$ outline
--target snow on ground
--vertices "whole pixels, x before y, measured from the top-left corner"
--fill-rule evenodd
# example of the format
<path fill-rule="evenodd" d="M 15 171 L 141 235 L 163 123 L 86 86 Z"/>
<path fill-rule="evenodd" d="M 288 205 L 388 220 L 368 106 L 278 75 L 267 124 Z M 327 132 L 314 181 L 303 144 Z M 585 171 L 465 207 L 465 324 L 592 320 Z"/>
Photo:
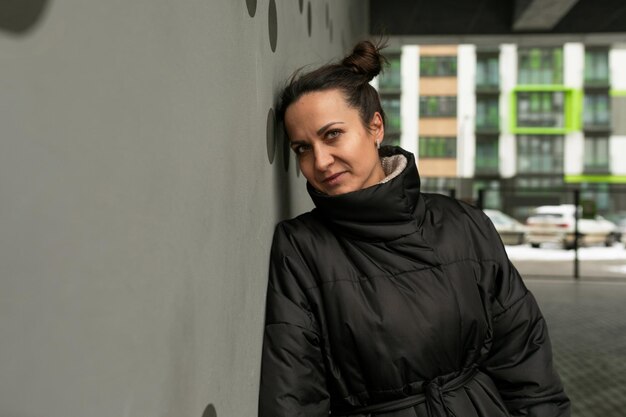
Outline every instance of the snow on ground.
<path fill-rule="evenodd" d="M 625 274 L 626 274 L 626 265 L 619 265 L 615 266 L 609 266 L 605 268 L 608 271 L 616 273 Z"/>
<path fill-rule="evenodd" d="M 524 245 L 506 246 L 506 250 L 509 257 L 512 261 L 519 260 L 557 261 L 570 260 L 574 260 L 574 251 L 561 249 L 557 246 L 549 246 L 549 244 L 545 244 L 539 248 L 532 248 L 528 245 Z M 626 260 L 626 250 L 623 244 L 616 244 L 611 247 L 587 247 L 579 249 L 579 260 Z M 620 271 L 613 272 L 626 272 L 626 266 L 620 267 Z"/>

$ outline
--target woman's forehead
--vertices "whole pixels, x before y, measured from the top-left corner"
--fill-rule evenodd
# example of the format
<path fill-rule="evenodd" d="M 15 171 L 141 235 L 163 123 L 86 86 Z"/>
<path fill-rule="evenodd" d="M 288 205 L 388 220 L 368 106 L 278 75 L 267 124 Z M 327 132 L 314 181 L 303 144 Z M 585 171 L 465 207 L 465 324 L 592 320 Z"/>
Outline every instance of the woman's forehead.
<path fill-rule="evenodd" d="M 352 113 L 359 113 L 349 106 L 340 91 L 336 90 L 326 90 L 307 93 L 300 97 L 286 109 L 285 118 L 287 122 L 291 119 L 302 119 L 311 120 L 317 118 L 323 118 L 333 116 L 337 116 L 342 114 L 346 116 Z"/>

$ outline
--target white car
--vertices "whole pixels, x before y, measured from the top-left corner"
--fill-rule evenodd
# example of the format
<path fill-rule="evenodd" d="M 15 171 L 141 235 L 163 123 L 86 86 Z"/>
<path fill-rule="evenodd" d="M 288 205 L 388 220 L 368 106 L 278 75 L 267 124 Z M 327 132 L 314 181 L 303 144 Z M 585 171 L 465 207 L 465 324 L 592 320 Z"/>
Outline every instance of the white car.
<path fill-rule="evenodd" d="M 620 241 L 626 243 L 626 212 L 622 211 L 623 212 L 614 213 L 607 215 L 606 218 L 611 221 L 616 225 L 616 229 L 614 234 L 616 241 Z"/>
<path fill-rule="evenodd" d="M 563 248 L 571 250 L 574 246 L 575 224 L 574 204 L 563 204 L 555 206 L 541 206 L 536 208 L 533 213 L 527 220 L 528 233 L 527 240 L 532 247 L 538 247 L 543 243 L 551 242 L 561 244 Z M 615 224 L 598 215 L 592 219 L 584 219 L 579 217 L 578 224 L 579 242 L 580 246 L 600 243 L 610 247 L 615 240 Z"/>
<path fill-rule="evenodd" d="M 484 209 L 485 214 L 488 216 L 494 225 L 502 240 L 505 245 L 519 245 L 525 243 L 525 240 L 527 231 L 527 227 L 513 218 L 498 210 L 490 209 Z"/>

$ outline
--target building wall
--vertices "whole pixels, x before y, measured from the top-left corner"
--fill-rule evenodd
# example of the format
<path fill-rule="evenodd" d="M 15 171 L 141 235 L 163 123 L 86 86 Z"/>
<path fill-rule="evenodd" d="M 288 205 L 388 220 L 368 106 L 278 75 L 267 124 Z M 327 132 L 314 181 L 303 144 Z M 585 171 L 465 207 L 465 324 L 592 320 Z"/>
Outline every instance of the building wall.
<path fill-rule="evenodd" d="M 401 104 L 402 130 L 401 143 L 401 147 L 417 156 L 418 154 L 419 111 L 419 46 L 408 45 L 402 47 L 401 64 L 401 83 L 402 87 Z"/>
<path fill-rule="evenodd" d="M 614 44 L 609 53 L 609 63 L 611 84 L 611 88 L 614 93 L 611 99 L 611 107 L 612 113 L 611 122 L 614 135 L 617 136 L 611 139 L 619 141 L 619 137 L 626 135 L 626 108 L 626 70 L 626 44 Z"/>
<path fill-rule="evenodd" d="M 563 66 L 564 72 L 564 86 L 582 90 L 584 81 L 584 68 L 585 56 L 584 45 L 580 43 L 566 43 L 563 48 L 564 52 L 563 54 L 564 62 Z M 565 175 L 577 175 L 582 174 L 584 167 L 584 134 L 580 131 L 575 131 L 566 134 L 564 137 L 564 171 Z"/>
<path fill-rule="evenodd" d="M 564 74 L 564 85 L 568 87 L 580 89 L 583 88 L 584 80 L 584 66 L 585 54 L 584 45 L 580 43 L 566 43 L 563 47 L 564 62 L 563 66 Z"/>
<path fill-rule="evenodd" d="M 456 96 L 458 90 L 457 77 L 421 77 L 419 83 L 419 87 L 420 95 L 425 96 L 433 95 L 434 96 Z"/>
<path fill-rule="evenodd" d="M 584 167 L 584 136 L 583 132 L 577 131 L 566 134 L 564 140 L 564 175 L 579 175 L 583 173 Z"/>
<path fill-rule="evenodd" d="M 442 117 L 440 118 L 421 118 L 419 122 L 419 132 L 420 136 L 433 136 L 452 137 L 456 137 L 457 133 L 457 118 Z"/>
<path fill-rule="evenodd" d="M 626 91 L 626 71 L 623 70 L 626 66 L 626 43 L 619 43 L 612 45 L 609 54 L 609 62 L 611 85 L 613 89 L 617 90 Z"/>
<path fill-rule="evenodd" d="M 476 83 L 476 47 L 473 45 L 459 45 L 458 50 L 458 62 L 457 67 L 463 69 L 458 71 L 457 110 L 458 130 L 456 134 L 457 138 L 457 171 L 460 177 L 467 178 L 472 178 L 474 175 L 475 161 L 475 144 L 476 140 L 475 133 L 476 105 L 475 87 Z"/>
<path fill-rule="evenodd" d="M 421 45 L 420 48 L 420 56 L 457 56 L 457 45 Z"/>
<path fill-rule="evenodd" d="M 611 99 L 611 121 L 612 135 L 609 144 L 610 168 L 612 175 L 626 175 L 626 161 L 624 157 L 626 151 L 626 70 L 626 43 L 619 43 L 611 46 L 609 53 L 609 65 L 611 85 L 611 89 L 614 93 Z"/>
<path fill-rule="evenodd" d="M 503 178 L 510 178 L 516 175 L 517 155 L 517 149 L 515 140 L 515 136 L 510 130 L 510 96 L 517 83 L 517 46 L 513 44 L 504 44 L 500 46 L 499 66 L 500 64 L 500 88 L 501 92 L 499 105 L 500 125 L 501 132 L 499 142 L 499 161 L 500 173 Z"/>
<path fill-rule="evenodd" d="M 426 177 L 436 177 L 453 178 L 457 176 L 457 163 L 456 159 L 440 158 L 420 158 L 419 169 L 420 175 Z"/>
<path fill-rule="evenodd" d="M 626 136 L 614 135 L 609 143 L 609 150 L 611 173 L 614 175 L 619 175 L 623 176 L 626 175 L 626 164 L 624 160 L 624 155 L 626 155 Z"/>
<path fill-rule="evenodd" d="M 87 0 L 50 0 L 38 21 L 20 33 L 0 28 L 0 127 L 0 328 L 0 416 L 131 416 L 256 416 L 264 303 L 269 249 L 275 222 L 311 207 L 295 164 L 273 126 L 272 110 L 282 82 L 295 68 L 311 63 L 320 64 L 338 56 L 365 34 L 367 17 L 360 0 L 282 2 L 247 0 L 178 1 L 154 0 L 115 2 Z"/>
<path fill-rule="evenodd" d="M 618 136 L 622 136 L 626 135 L 626 94 L 623 96 L 615 96 L 611 97 L 611 125 L 614 135 Z"/>

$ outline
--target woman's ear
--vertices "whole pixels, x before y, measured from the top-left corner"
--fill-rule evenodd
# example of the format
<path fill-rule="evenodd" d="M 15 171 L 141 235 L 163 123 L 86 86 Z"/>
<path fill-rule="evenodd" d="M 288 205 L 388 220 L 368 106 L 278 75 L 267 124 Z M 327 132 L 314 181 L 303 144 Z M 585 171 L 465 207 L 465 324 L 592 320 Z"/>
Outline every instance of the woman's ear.
<path fill-rule="evenodd" d="M 382 117 L 379 112 L 375 112 L 371 120 L 369 125 L 370 131 L 374 137 L 377 142 L 381 142 L 384 138 L 384 126 Z"/>

